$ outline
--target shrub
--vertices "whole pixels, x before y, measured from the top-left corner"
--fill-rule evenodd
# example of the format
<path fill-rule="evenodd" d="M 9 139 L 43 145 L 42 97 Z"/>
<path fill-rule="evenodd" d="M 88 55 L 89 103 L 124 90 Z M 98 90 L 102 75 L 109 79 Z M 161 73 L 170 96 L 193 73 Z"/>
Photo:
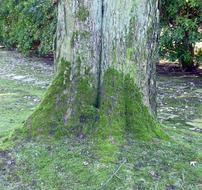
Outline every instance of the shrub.
<path fill-rule="evenodd" d="M 36 53 L 43 54 L 47 54 L 52 51 L 53 43 L 53 36 L 55 32 L 56 24 L 56 9 L 52 4 L 52 0 L 0 0 L 0 42 L 7 47 L 15 47 L 19 50 L 24 53 L 29 53 L 33 49 Z"/>
<path fill-rule="evenodd" d="M 160 52 L 162 57 L 174 61 L 178 60 L 184 69 L 187 71 L 193 70 L 197 66 L 200 57 L 194 53 L 195 44 L 201 40 L 201 33 L 199 29 L 202 21 L 201 12 L 202 4 L 202 0 L 161 0 L 161 22 L 162 34 L 160 42 Z"/>

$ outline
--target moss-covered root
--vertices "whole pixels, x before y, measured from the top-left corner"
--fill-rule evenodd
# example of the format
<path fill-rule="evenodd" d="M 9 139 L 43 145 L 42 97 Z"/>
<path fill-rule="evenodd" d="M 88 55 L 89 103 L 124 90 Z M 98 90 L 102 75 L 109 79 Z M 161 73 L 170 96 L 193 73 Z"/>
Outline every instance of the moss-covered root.
<path fill-rule="evenodd" d="M 95 99 L 95 90 L 91 84 L 90 79 L 86 77 L 88 76 L 82 77 L 77 74 L 76 79 L 71 79 L 71 65 L 69 62 L 62 60 L 60 66 L 59 71 L 57 75 L 50 86 L 42 101 L 35 111 L 27 120 L 21 130 L 20 134 L 23 134 L 24 136 L 33 137 L 41 135 L 59 137 L 66 135 L 70 136 L 73 135 L 81 138 L 88 132 L 87 127 L 92 128 L 91 126 L 94 125 L 95 121 L 97 118 L 97 109 L 94 105 Z"/>
<path fill-rule="evenodd" d="M 33 114 L 29 117 L 25 123 L 23 128 L 22 129 L 26 137 L 27 135 L 30 137 L 38 135 L 42 135 L 55 134 L 59 133 L 62 129 L 61 127 L 64 125 L 64 119 L 63 121 L 65 111 L 66 111 L 67 102 L 64 94 L 65 90 L 65 89 L 69 88 L 70 63 L 63 60 L 62 61 L 58 73 L 51 84 L 42 101 Z"/>
<path fill-rule="evenodd" d="M 150 113 L 147 108 L 143 103 L 142 96 L 133 79 L 129 75 L 125 75 L 119 72 L 114 69 L 108 69 L 104 75 L 102 87 L 101 101 L 100 110 L 100 119 L 98 123 L 97 131 L 96 135 L 98 144 L 97 142 L 96 146 L 98 154 L 105 159 L 109 159 L 110 160 L 115 158 L 113 155 L 125 144 L 126 138 L 129 135 L 135 138 L 143 140 L 149 140 L 156 137 L 167 139 L 168 137 L 162 130 L 160 124 L 156 120 Z"/>

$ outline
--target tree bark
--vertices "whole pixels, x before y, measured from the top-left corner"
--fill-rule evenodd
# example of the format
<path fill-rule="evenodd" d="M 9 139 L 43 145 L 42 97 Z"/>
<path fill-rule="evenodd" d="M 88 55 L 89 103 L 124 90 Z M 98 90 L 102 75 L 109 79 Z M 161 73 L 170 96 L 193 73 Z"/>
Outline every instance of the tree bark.
<path fill-rule="evenodd" d="M 32 116 L 27 120 L 26 125 L 31 135 L 46 134 L 60 136 L 65 134 L 76 136 L 80 138 L 87 136 L 95 137 L 98 141 L 99 147 L 103 145 L 103 138 L 108 142 L 104 145 L 105 149 L 110 144 L 119 144 L 125 140 L 125 135 L 129 134 L 138 138 L 147 139 L 158 136 L 163 136 L 160 126 L 152 115 L 156 113 L 155 64 L 158 58 L 156 50 L 158 33 L 158 6 L 156 0 L 78 0 L 61 0 L 58 5 L 57 47 L 56 54 L 57 74 L 43 100 Z"/>

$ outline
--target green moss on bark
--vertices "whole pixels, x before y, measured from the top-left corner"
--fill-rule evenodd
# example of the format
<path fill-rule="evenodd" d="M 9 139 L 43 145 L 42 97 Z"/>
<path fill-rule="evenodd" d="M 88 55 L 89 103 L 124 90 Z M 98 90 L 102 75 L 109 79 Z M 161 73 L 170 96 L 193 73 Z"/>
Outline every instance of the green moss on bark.
<path fill-rule="evenodd" d="M 135 34 L 137 25 L 137 18 L 135 17 L 133 17 L 130 19 L 129 32 L 126 38 L 127 42 L 126 42 L 129 48 L 132 48 L 133 47 L 134 39 Z"/>
<path fill-rule="evenodd" d="M 81 31 L 76 31 L 74 32 L 73 32 L 71 40 L 71 47 L 73 48 L 74 47 L 76 42 L 80 40 L 83 41 L 81 40 L 88 41 L 90 39 L 91 33 L 89 31 L 85 31 L 79 32 Z"/>
<path fill-rule="evenodd" d="M 115 155 L 119 150 L 126 142 L 127 136 L 129 135 L 133 138 L 144 140 L 150 140 L 156 137 L 164 139 L 168 139 L 168 136 L 162 131 L 161 127 L 162 127 L 150 113 L 147 107 L 143 104 L 142 97 L 139 89 L 136 85 L 134 81 L 129 75 L 125 75 L 119 72 L 115 69 L 108 69 L 104 75 L 102 86 L 101 103 L 99 114 L 100 118 L 96 127 L 96 131 L 95 135 L 97 143 L 95 147 L 97 154 L 105 161 L 115 161 L 117 157 L 112 155 Z"/>
<path fill-rule="evenodd" d="M 83 6 L 81 7 L 80 7 L 76 15 L 76 16 L 78 19 L 78 20 L 83 22 L 86 21 L 89 16 L 89 12 L 87 8 Z"/>
<path fill-rule="evenodd" d="M 64 124 L 63 115 L 64 114 L 66 109 L 66 105 L 68 105 L 64 102 L 67 101 L 64 93 L 65 89 L 69 88 L 70 83 L 69 79 L 70 71 L 70 63 L 66 61 L 62 60 L 60 65 L 58 74 L 57 75 L 50 86 L 43 99 L 41 103 L 36 110 L 29 118 L 25 123 L 26 129 L 31 136 L 33 136 L 43 134 L 47 135 L 50 134 L 55 134 L 60 133 L 60 130 L 62 130 Z"/>
<path fill-rule="evenodd" d="M 57 75 L 50 86 L 42 101 L 38 107 L 32 115 L 28 119 L 24 125 L 22 129 L 24 133 L 31 137 L 39 135 L 49 135 L 57 137 L 60 137 L 65 135 L 72 136 L 72 135 L 81 138 L 88 134 L 97 119 L 97 108 L 94 106 L 96 98 L 95 99 L 95 91 L 92 86 L 92 78 L 85 76 L 84 77 L 80 76 L 80 70 L 81 69 L 77 68 L 79 72 L 75 73 L 76 79 L 70 79 L 71 71 L 71 63 L 64 60 L 62 60 L 60 65 L 59 70 Z M 78 65 L 79 68 L 79 62 Z"/>
<path fill-rule="evenodd" d="M 126 124 L 126 131 L 133 135 L 134 137 L 139 139 L 148 140 L 154 137 L 167 138 L 167 137 L 164 133 L 161 128 L 162 127 L 158 121 L 151 115 L 148 109 L 143 103 L 142 99 L 142 95 L 140 91 L 133 81 L 133 78 L 132 80 L 128 74 L 124 78 L 124 84 L 125 100 L 125 104 Z"/>

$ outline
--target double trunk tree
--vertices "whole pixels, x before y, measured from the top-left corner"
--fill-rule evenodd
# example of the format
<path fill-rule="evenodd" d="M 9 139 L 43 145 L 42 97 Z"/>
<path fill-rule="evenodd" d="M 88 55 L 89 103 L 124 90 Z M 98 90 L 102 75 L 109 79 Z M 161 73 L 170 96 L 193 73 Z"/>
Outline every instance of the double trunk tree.
<path fill-rule="evenodd" d="M 157 60 L 157 53 L 156 51 L 158 31 L 158 16 L 157 1 L 151 0 L 60 0 L 58 6 L 57 44 L 56 51 L 56 62 L 57 74 L 40 105 L 27 121 L 25 125 L 30 135 L 44 134 L 57 136 L 66 135 L 73 136 L 78 138 L 93 137 L 97 141 L 99 146 L 109 147 L 120 144 L 125 141 L 127 134 L 138 138 L 147 139 L 154 137 L 164 135 L 161 131 L 160 126 L 153 116 L 156 112 L 155 63 Z"/>

